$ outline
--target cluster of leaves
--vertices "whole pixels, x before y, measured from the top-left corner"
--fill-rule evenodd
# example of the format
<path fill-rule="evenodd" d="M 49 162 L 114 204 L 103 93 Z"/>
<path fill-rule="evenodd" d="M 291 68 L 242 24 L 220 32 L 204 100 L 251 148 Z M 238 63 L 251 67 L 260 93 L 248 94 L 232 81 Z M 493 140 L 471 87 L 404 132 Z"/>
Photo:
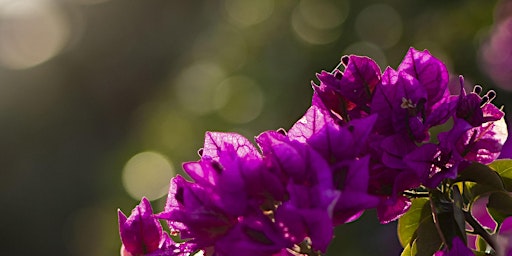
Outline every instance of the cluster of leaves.
<path fill-rule="evenodd" d="M 475 163 L 465 168 L 455 180 L 448 180 L 439 188 L 425 192 L 424 197 L 418 196 L 412 200 L 412 205 L 408 212 L 398 220 L 398 236 L 401 244 L 405 248 L 402 255 L 431 255 L 439 250 L 444 244 L 452 248 L 454 239 L 459 239 L 472 250 L 466 253 L 449 255 L 512 255 L 512 160 L 502 159 L 487 165 Z"/>

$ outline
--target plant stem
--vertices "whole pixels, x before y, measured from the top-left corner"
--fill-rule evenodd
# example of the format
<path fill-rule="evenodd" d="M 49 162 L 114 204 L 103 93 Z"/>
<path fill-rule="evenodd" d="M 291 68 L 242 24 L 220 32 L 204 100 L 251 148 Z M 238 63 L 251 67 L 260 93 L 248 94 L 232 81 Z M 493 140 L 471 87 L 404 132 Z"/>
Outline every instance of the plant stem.
<path fill-rule="evenodd" d="M 424 192 L 405 191 L 404 190 L 403 195 L 413 198 L 422 198 L 429 197 L 429 193 L 427 191 L 426 193 Z"/>
<path fill-rule="evenodd" d="M 496 251 L 497 251 L 497 243 L 495 237 L 494 237 L 487 232 L 476 220 L 471 214 L 471 213 L 467 211 L 463 211 L 465 219 L 473 228 L 475 233 L 479 235 Z"/>
<path fill-rule="evenodd" d="M 446 239 L 439 225 L 439 221 L 437 213 L 438 213 L 434 204 L 434 200 L 432 200 L 432 195 L 430 195 L 430 203 L 432 215 L 436 229 L 443 244 L 448 247 L 448 244 Z"/>

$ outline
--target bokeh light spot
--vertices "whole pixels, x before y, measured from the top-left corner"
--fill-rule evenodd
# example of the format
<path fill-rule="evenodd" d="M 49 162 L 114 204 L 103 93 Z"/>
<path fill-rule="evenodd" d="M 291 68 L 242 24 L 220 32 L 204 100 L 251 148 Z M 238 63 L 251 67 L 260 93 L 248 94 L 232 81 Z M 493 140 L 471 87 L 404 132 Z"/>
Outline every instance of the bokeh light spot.
<path fill-rule="evenodd" d="M 138 200 L 144 196 L 151 200 L 157 199 L 165 195 L 168 189 L 169 181 L 175 174 L 175 172 L 171 162 L 163 155 L 155 152 L 147 151 L 135 155 L 124 166 L 122 178 L 124 186 L 129 195 Z"/>
<path fill-rule="evenodd" d="M 355 28 L 361 39 L 375 44 L 383 48 L 388 48 L 394 46 L 400 39 L 402 35 L 403 26 L 401 18 L 398 12 L 390 6 L 385 4 L 376 4 L 368 7 L 361 11 L 356 19 Z"/>
<path fill-rule="evenodd" d="M 244 37 L 241 37 L 239 31 L 231 26 L 225 25 L 220 25 L 214 27 L 209 30 L 202 33 L 198 37 L 192 44 L 191 54 L 193 59 L 198 60 L 210 60 L 222 63 L 223 68 L 229 71 L 238 69 L 244 65 L 248 56 L 248 45 Z"/>
<path fill-rule="evenodd" d="M 224 5 L 227 15 L 229 21 L 234 24 L 240 26 L 245 27 L 253 25 L 260 23 L 264 21 L 270 17 L 274 9 L 274 0 L 225 0 Z"/>
<path fill-rule="evenodd" d="M 70 32 L 69 21 L 66 15 L 57 5 L 50 1 L 42 0 L 18 0 L 14 1 L 4 1 L 0 2 L 0 62 L 3 66 L 13 69 L 24 69 L 29 68 L 44 62 L 57 55 L 66 44 L 68 40 Z"/>
<path fill-rule="evenodd" d="M 213 107 L 213 98 L 212 96 L 220 82 L 225 78 L 225 72 L 220 66 L 212 62 L 197 62 L 181 72 L 174 83 L 174 86 L 177 100 L 184 109 L 199 115 L 208 113 L 214 110 Z"/>
<path fill-rule="evenodd" d="M 348 5 L 344 1 L 339 3 L 344 7 L 340 7 L 331 2 L 322 0 L 323 1 L 302 0 L 294 10 L 291 19 L 291 26 L 296 35 L 302 40 L 311 44 L 327 44 L 333 42 L 340 36 L 342 31 L 341 24 L 345 21 L 346 15 L 348 12 Z"/>
<path fill-rule="evenodd" d="M 181 157 L 190 157 L 190 153 L 197 150 L 196 145 L 192 142 L 198 133 L 200 134 L 205 131 L 201 130 L 196 132 L 196 126 L 190 119 L 191 116 L 176 110 L 178 108 L 171 106 L 173 105 L 155 101 L 142 105 L 134 114 L 133 122 L 136 128 L 134 128 L 135 134 L 131 137 L 137 137 L 144 148 L 149 148 L 156 149 L 167 154 L 172 155 L 174 160 Z"/>
<path fill-rule="evenodd" d="M 344 8 L 342 9 L 335 5 L 331 2 L 323 0 L 302 0 L 299 4 L 298 11 L 306 23 L 312 27 L 318 29 L 330 29 L 335 28 L 342 24 L 345 20 L 348 12 L 348 5 L 344 4 Z M 342 0 L 341 3 L 346 3 Z"/>
<path fill-rule="evenodd" d="M 231 77 L 223 81 L 219 86 L 216 91 L 214 99 L 214 103 L 219 115 L 226 120 L 233 123 L 246 123 L 251 121 L 256 118 L 260 114 L 263 107 L 264 100 L 264 96 L 258 84 L 254 80 L 241 76 L 234 77 Z"/>

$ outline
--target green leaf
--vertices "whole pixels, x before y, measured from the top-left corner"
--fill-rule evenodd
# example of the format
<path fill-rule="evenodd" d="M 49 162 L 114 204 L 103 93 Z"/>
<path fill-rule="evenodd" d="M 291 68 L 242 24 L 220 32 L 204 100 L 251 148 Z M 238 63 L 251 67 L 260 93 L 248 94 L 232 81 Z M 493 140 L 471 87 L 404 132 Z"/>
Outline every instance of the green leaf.
<path fill-rule="evenodd" d="M 505 189 L 512 192 L 512 159 L 502 159 L 492 162 L 494 163 L 489 164 L 490 167 L 498 173 L 502 180 L 504 184 Z"/>
<path fill-rule="evenodd" d="M 505 192 L 495 192 L 489 195 L 489 200 L 487 206 L 489 212 L 493 218 L 498 223 L 502 223 L 504 219 L 512 215 L 512 196 Z"/>
<path fill-rule="evenodd" d="M 489 196 L 489 200 L 487 206 L 488 207 L 493 208 L 499 211 L 504 214 L 511 215 L 512 215 L 512 196 L 509 194 L 505 192 L 494 192 Z"/>
<path fill-rule="evenodd" d="M 469 181 L 498 190 L 505 190 L 504 185 L 502 180 L 498 172 L 492 169 L 488 166 L 478 163 L 474 162 L 460 173 L 458 179 L 457 177 L 456 182 L 461 181 Z"/>
<path fill-rule="evenodd" d="M 463 192 L 463 199 L 465 204 L 468 204 L 475 200 L 475 198 L 488 193 L 499 191 L 505 191 L 505 188 L 502 179 L 498 173 L 494 170 L 487 166 L 477 163 L 473 163 L 462 171 L 459 176 L 455 181 L 454 185 L 457 185 Z"/>
<path fill-rule="evenodd" d="M 441 249 L 442 241 L 440 237 L 433 219 L 431 215 L 423 220 L 418 228 L 417 233 L 417 238 L 413 244 L 413 250 L 416 245 L 417 256 L 432 256 L 436 252 Z"/>
<path fill-rule="evenodd" d="M 402 252 L 400 256 L 415 256 L 417 252 L 416 249 L 415 243 L 412 243 L 412 246 L 411 244 L 407 244 Z"/>
<path fill-rule="evenodd" d="M 489 245 L 488 244 L 481 236 L 477 236 L 477 244 L 476 242 L 477 248 L 478 250 L 484 252 L 488 250 L 489 249 Z"/>
<path fill-rule="evenodd" d="M 421 221 L 430 215 L 430 207 L 428 203 L 429 199 L 427 198 L 417 198 L 412 200 L 412 204 L 409 210 L 399 219 L 398 224 L 397 231 L 399 240 L 403 248 L 405 248 L 411 244 L 414 239 L 415 233 L 419 226 Z"/>
<path fill-rule="evenodd" d="M 455 222 L 459 236 L 462 236 L 464 242 L 468 241 L 467 240 L 465 228 L 466 223 L 463 211 L 463 200 L 459 189 L 456 185 L 453 188 L 453 201 L 454 199 L 453 208 L 453 218 Z"/>
<path fill-rule="evenodd" d="M 491 187 L 479 184 L 478 184 L 474 182 L 464 181 L 466 182 L 459 182 L 455 184 L 459 185 L 457 184 L 462 184 L 463 188 L 463 195 L 464 201 L 466 204 L 470 204 L 472 202 L 481 195 L 491 193 L 489 192 L 501 191 Z"/>
<path fill-rule="evenodd" d="M 462 205 L 462 199 L 457 186 L 453 186 L 454 202 L 439 190 L 435 190 L 431 192 L 431 203 L 433 210 L 434 220 L 438 230 L 442 233 L 442 237 L 450 248 L 454 237 L 460 237 L 465 243 L 466 239 L 465 224 L 465 219 L 461 209 Z"/>

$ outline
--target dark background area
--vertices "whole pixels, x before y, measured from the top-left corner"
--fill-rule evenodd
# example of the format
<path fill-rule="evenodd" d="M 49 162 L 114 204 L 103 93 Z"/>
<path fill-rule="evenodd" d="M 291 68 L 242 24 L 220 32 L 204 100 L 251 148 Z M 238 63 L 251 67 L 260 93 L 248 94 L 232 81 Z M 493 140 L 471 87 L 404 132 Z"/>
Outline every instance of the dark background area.
<path fill-rule="evenodd" d="M 171 176 L 181 172 L 181 162 L 197 160 L 205 131 L 234 131 L 252 137 L 265 130 L 290 127 L 304 112 L 310 104 L 311 91 L 310 82 L 320 70 L 332 70 L 344 54 L 366 55 L 375 59 L 383 69 L 389 65 L 396 68 L 410 46 L 429 50 L 446 63 L 451 73 L 465 75 L 468 87 L 476 83 L 498 92 L 497 105 L 508 104 L 511 99 L 512 80 L 497 79 L 511 74 L 491 67 L 494 61 L 505 67 L 512 67 L 512 29 L 497 29 L 512 13 L 505 1 L 419 0 L 360 1 L 352 0 L 187 0 L 0 0 L 0 255 L 118 255 L 120 246 L 117 228 L 117 207 L 128 214 L 143 195 L 151 195 L 156 213 L 162 209 L 166 185 Z M 379 226 L 373 211 L 359 220 L 339 228 L 328 255 L 399 255 L 401 249 L 396 236 L 396 223 Z"/>

